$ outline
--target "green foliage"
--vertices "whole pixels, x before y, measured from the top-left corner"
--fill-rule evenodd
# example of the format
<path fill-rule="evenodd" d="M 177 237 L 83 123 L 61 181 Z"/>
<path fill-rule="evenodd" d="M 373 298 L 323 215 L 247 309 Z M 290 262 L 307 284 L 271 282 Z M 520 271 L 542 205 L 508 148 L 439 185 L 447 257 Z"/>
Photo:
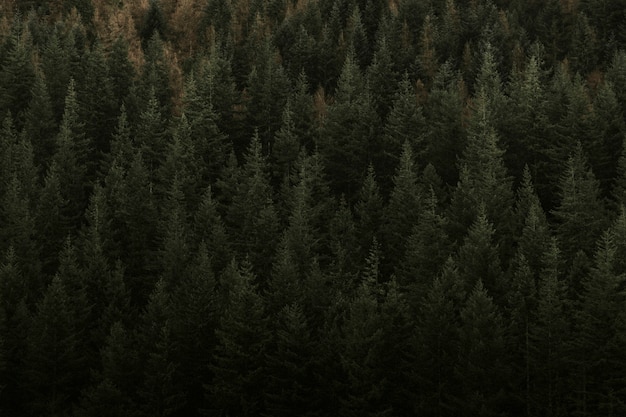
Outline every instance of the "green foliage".
<path fill-rule="evenodd" d="M 626 414 L 626 313 L 624 295 L 626 264 L 626 126 L 626 65 L 624 0 L 536 1 L 303 0 L 171 1 L 0 1 L 0 413 L 12 416 L 240 416 L 325 415 L 430 416 L 614 416 Z"/>

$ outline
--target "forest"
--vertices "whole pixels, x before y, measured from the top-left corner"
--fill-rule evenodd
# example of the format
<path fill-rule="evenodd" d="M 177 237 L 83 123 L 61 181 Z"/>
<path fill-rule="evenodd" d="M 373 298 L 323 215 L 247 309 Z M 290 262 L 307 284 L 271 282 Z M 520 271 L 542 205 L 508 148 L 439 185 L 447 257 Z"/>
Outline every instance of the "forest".
<path fill-rule="evenodd" d="M 619 417 L 626 412 L 626 0 L 0 0 L 0 415 L 16 417 L 375 416 Z"/>

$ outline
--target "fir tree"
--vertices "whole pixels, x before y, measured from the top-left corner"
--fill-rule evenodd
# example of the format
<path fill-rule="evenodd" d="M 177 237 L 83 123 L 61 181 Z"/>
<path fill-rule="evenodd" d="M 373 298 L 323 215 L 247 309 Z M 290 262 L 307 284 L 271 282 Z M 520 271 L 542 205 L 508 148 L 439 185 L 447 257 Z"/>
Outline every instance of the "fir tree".
<path fill-rule="evenodd" d="M 238 267 L 234 261 L 227 268 L 220 278 L 221 285 L 227 292 L 227 303 L 219 324 L 216 330 L 217 344 L 212 360 L 211 367 L 214 374 L 213 380 L 205 386 L 211 406 L 219 413 L 246 416 L 259 415 L 263 410 L 263 397 L 265 390 L 265 355 L 269 336 L 264 309 L 264 300 L 257 292 L 253 283 L 254 277 L 249 266 Z"/>

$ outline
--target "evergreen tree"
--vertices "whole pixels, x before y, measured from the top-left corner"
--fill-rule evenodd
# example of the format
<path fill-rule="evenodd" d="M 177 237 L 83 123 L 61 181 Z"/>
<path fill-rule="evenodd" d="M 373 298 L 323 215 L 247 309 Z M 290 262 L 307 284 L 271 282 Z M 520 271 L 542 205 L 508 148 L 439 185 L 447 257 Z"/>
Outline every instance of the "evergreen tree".
<path fill-rule="evenodd" d="M 278 315 L 278 325 L 272 335 L 271 347 L 267 354 L 267 370 L 268 376 L 264 402 L 267 415 L 276 416 L 287 416 L 300 415 L 305 416 L 316 415 L 319 408 L 319 398 L 315 397 L 315 346 L 315 342 L 311 334 L 307 320 L 302 308 L 296 301 L 292 304 L 285 306 Z"/>
<path fill-rule="evenodd" d="M 11 29 L 12 29 L 6 46 L 7 50 L 4 55 L 2 61 L 2 69 L 0 72 L 0 114 L 4 115 L 9 110 L 16 115 L 18 129 L 21 129 L 24 119 L 24 115 L 31 98 L 31 89 L 35 80 L 35 73 L 31 57 L 32 51 L 32 37 L 26 24 L 20 20 L 20 16 L 16 16 Z"/>
<path fill-rule="evenodd" d="M 576 369 L 574 375 L 575 396 L 574 400 L 578 415 L 594 415 L 616 406 L 618 402 L 612 397 L 612 388 L 608 382 L 614 378 L 614 370 L 610 360 L 612 354 L 609 343 L 616 333 L 616 320 L 624 304 L 624 294 L 620 292 L 625 280 L 624 274 L 615 274 L 615 262 L 616 248 L 611 230 L 603 234 L 598 243 L 594 265 L 589 275 L 583 278 L 581 300 L 575 314 L 575 334 L 572 341 L 575 352 Z"/>
<path fill-rule="evenodd" d="M 385 272 L 403 258 L 406 250 L 406 243 L 413 229 L 417 225 L 423 201 L 423 191 L 420 186 L 410 143 L 404 142 L 401 156 L 393 181 L 393 188 L 384 215 L 385 221 L 384 225 L 383 246 L 385 256 L 385 266 L 382 270 Z"/>
<path fill-rule="evenodd" d="M 459 269 L 460 275 L 464 282 L 467 291 L 476 286 L 479 280 L 481 288 L 484 281 L 486 290 L 493 294 L 493 300 L 497 305 L 501 305 L 506 301 L 505 297 L 509 288 L 507 288 L 506 282 L 503 278 L 503 273 L 497 245 L 494 241 L 494 237 L 495 231 L 492 224 L 489 222 L 483 208 L 479 213 L 469 230 L 466 238 L 459 250 Z"/>
<path fill-rule="evenodd" d="M 467 145 L 459 162 L 460 168 L 460 180 L 452 196 L 450 211 L 448 216 L 451 221 L 451 235 L 454 239 L 462 235 L 476 215 L 479 208 L 483 205 L 487 216 L 493 220 L 496 229 L 500 235 L 498 240 L 503 240 L 510 229 L 510 221 L 513 198 L 510 180 L 503 162 L 503 152 L 498 145 L 498 136 L 495 130 L 495 116 L 492 109 L 491 101 L 496 99 L 486 95 L 486 90 L 482 89 L 479 93 L 476 106 L 469 132 Z"/>
<path fill-rule="evenodd" d="M 179 364 L 173 359 L 173 342 L 171 336 L 171 316 L 172 296 L 169 289 L 172 285 L 160 279 L 154 286 L 140 320 L 137 338 L 140 347 L 141 381 L 137 389 L 140 414 L 144 415 L 171 416 L 184 406 L 185 399 L 180 386 L 176 386 L 173 378 Z"/>
<path fill-rule="evenodd" d="M 566 283 L 560 278 L 560 254 L 555 238 L 544 258 L 544 267 L 540 276 L 537 295 L 537 305 L 530 330 L 531 350 L 531 359 L 530 363 L 533 381 L 532 402 L 535 406 L 538 414 L 550 416 L 562 415 L 566 413 L 565 404 L 566 381 L 568 368 L 566 343 L 570 336 L 570 326 L 568 318 L 570 307 L 566 294 L 567 290 Z"/>
<path fill-rule="evenodd" d="M 193 220 L 193 234 L 197 244 L 205 244 L 209 253 L 212 257 L 212 262 L 215 272 L 220 271 L 226 266 L 227 260 L 232 257 L 229 239 L 223 220 L 218 210 L 218 205 L 213 196 L 212 188 L 208 187 L 204 192 L 201 200 Z"/>
<path fill-rule="evenodd" d="M 471 410 L 472 414 L 488 416 L 500 414 L 500 410 L 506 402 L 507 397 L 506 386 L 510 371 L 507 366 L 504 335 L 503 319 L 479 278 L 460 313 L 459 343 L 460 349 L 459 362 L 456 371 L 462 387 L 458 405 L 463 409 Z"/>
<path fill-rule="evenodd" d="M 410 305 L 416 308 L 419 300 L 425 297 L 435 277 L 437 277 L 450 254 L 451 244 L 445 231 L 446 221 L 437 211 L 437 199 L 431 187 L 429 196 L 426 200 L 418 221 L 407 240 L 405 256 L 395 268 L 399 287 L 408 293 L 407 297 L 410 301 Z"/>
<path fill-rule="evenodd" d="M 32 413 L 54 415 L 68 413 L 72 404 L 78 399 L 79 390 L 84 382 L 84 369 L 85 364 L 83 354 L 80 349 L 75 316 L 70 305 L 70 296 L 65 289 L 61 277 L 57 276 L 52 281 L 45 293 L 44 297 L 39 303 L 28 332 L 28 348 L 24 364 L 24 370 L 26 377 L 24 388 L 29 394 L 29 408 Z"/>
<path fill-rule="evenodd" d="M 24 117 L 24 132 L 33 145 L 35 162 L 41 174 L 49 164 L 51 155 L 53 155 L 55 150 L 55 143 L 51 134 L 56 128 L 51 100 L 48 91 L 47 83 L 42 71 L 36 71 L 33 85 L 31 91 L 32 97 L 30 101 Z"/>
<path fill-rule="evenodd" d="M 233 245 L 242 257 L 249 256 L 256 272 L 261 276 L 268 276 L 274 252 L 274 247 L 278 232 L 278 220 L 272 197 L 268 176 L 267 158 L 263 155 L 259 136 L 255 134 L 246 154 L 245 162 L 240 172 L 241 179 L 227 213 L 226 219 Z"/>
<path fill-rule="evenodd" d="M 413 150 L 418 161 L 421 161 L 425 150 L 424 138 L 425 120 L 422 107 L 418 103 L 414 89 L 408 78 L 408 74 L 405 73 L 399 85 L 399 91 L 394 95 L 393 103 L 385 123 L 382 146 L 383 152 L 383 160 L 379 161 L 380 166 L 379 170 L 382 175 L 385 191 L 390 187 L 386 180 L 391 178 L 393 167 L 397 166 L 404 143 L 409 143 Z"/>
<path fill-rule="evenodd" d="M 227 136 L 222 133 L 218 127 L 219 117 L 215 110 L 211 93 L 203 90 L 192 74 L 186 84 L 184 94 L 184 114 L 189 125 L 190 135 L 193 142 L 197 160 L 202 162 L 206 167 L 203 171 L 203 180 L 214 184 L 232 149 L 232 145 Z"/>
<path fill-rule="evenodd" d="M 605 210 L 600 195 L 599 185 L 593 173 L 589 167 L 582 147 L 579 143 L 568 160 L 560 181 L 560 204 L 552 213 L 557 221 L 556 229 L 562 249 L 564 259 L 571 262 L 578 251 L 582 251 L 588 255 L 592 252 L 594 243 L 606 225 Z"/>
<path fill-rule="evenodd" d="M 429 95 L 428 100 L 424 106 L 424 119 L 430 121 L 427 125 L 424 137 L 425 149 L 424 159 L 432 163 L 446 184 L 452 185 L 458 183 L 459 175 L 456 168 L 457 156 L 461 154 L 466 135 L 462 125 L 463 107 L 462 82 L 459 74 L 454 72 L 450 62 L 446 62 L 440 68 L 433 82 L 433 86 Z"/>
<path fill-rule="evenodd" d="M 355 215 L 357 218 L 357 232 L 359 241 L 358 243 L 361 254 L 361 259 L 365 259 L 367 254 L 366 252 L 374 239 L 379 239 L 383 213 L 383 201 L 381 196 L 373 166 L 370 164 L 367 174 L 359 194 L 359 199 L 355 205 Z"/>
<path fill-rule="evenodd" d="M 53 158 L 53 164 L 57 165 L 60 190 L 64 203 L 61 209 L 61 215 L 64 221 L 64 228 L 67 234 L 75 231 L 78 227 L 87 204 L 88 194 L 88 182 L 90 170 L 88 157 L 91 153 L 90 142 L 85 135 L 84 126 L 79 117 L 79 109 L 74 82 L 70 81 L 67 93 L 64 111 L 59 133 L 56 138 L 57 150 Z"/>
<path fill-rule="evenodd" d="M 380 150 L 377 141 L 377 128 L 379 124 L 372 105 L 371 94 L 363 86 L 363 77 L 358 65 L 356 55 L 351 51 L 346 58 L 341 75 L 339 79 L 334 104 L 330 106 L 322 130 L 318 147 L 329 176 L 334 178 L 335 192 L 343 193 L 351 200 L 355 195 L 366 173 L 368 164 L 379 155 Z"/>
<path fill-rule="evenodd" d="M 269 337 L 264 309 L 264 299 L 258 294 L 253 282 L 255 278 L 249 266 L 245 265 L 240 267 L 233 261 L 220 277 L 220 285 L 227 293 L 227 303 L 216 330 L 217 344 L 212 359 L 211 368 L 214 374 L 213 380 L 205 386 L 210 405 L 217 412 L 224 415 L 235 414 L 243 416 L 256 416 L 263 412 L 263 397 L 266 390 L 265 357 Z"/>

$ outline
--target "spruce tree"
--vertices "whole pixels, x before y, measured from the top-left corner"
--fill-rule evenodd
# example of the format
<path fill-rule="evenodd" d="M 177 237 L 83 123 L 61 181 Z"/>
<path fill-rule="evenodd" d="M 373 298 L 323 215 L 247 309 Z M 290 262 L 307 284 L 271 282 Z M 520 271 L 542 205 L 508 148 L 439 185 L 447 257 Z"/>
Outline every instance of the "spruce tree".
<path fill-rule="evenodd" d="M 588 165 L 584 151 L 579 143 L 569 158 L 560 179 L 560 204 L 552 212 L 557 222 L 556 228 L 565 261 L 571 262 L 578 251 L 582 251 L 589 256 L 592 252 L 594 243 L 606 225 L 605 210 L 600 195 L 599 184 Z"/>
<path fill-rule="evenodd" d="M 509 378 L 510 370 L 508 366 L 506 357 L 503 318 L 479 278 L 460 313 L 459 344 L 460 351 L 456 374 L 461 387 L 458 407 L 467 410 L 476 415 L 499 415 L 503 407 L 507 402 L 507 389 L 506 385 Z"/>
<path fill-rule="evenodd" d="M 570 304 L 567 298 L 567 287 L 561 276 L 561 266 L 560 251 L 554 238 L 548 252 L 545 255 L 543 268 L 540 275 L 537 293 L 537 304 L 530 331 L 531 350 L 530 363 L 533 381 L 532 402 L 539 414 L 550 416 L 564 415 L 565 411 L 565 396 L 568 365 L 566 344 L 570 336 L 570 324 L 568 318 L 570 311 Z"/>
<path fill-rule="evenodd" d="M 249 265 L 239 266 L 233 261 L 221 275 L 220 280 L 221 287 L 226 291 L 226 304 L 216 331 L 217 342 L 210 366 L 214 375 L 212 380 L 205 385 L 206 392 L 210 407 L 220 414 L 235 414 L 243 416 L 256 416 L 263 412 L 263 398 L 266 387 L 266 354 L 269 335 L 265 313 L 264 300 L 258 293 L 253 282 L 255 278 Z"/>
<path fill-rule="evenodd" d="M 38 303 L 37 308 L 28 332 L 28 345 L 24 365 L 24 371 L 26 378 L 23 388 L 29 393 L 29 409 L 31 413 L 55 415 L 66 413 L 70 410 L 71 405 L 76 402 L 81 387 L 84 382 L 85 365 L 83 353 L 80 348 L 79 331 L 73 309 L 70 305 L 71 299 L 60 276 L 56 276 L 52 281 L 45 292 L 43 299 Z"/>

